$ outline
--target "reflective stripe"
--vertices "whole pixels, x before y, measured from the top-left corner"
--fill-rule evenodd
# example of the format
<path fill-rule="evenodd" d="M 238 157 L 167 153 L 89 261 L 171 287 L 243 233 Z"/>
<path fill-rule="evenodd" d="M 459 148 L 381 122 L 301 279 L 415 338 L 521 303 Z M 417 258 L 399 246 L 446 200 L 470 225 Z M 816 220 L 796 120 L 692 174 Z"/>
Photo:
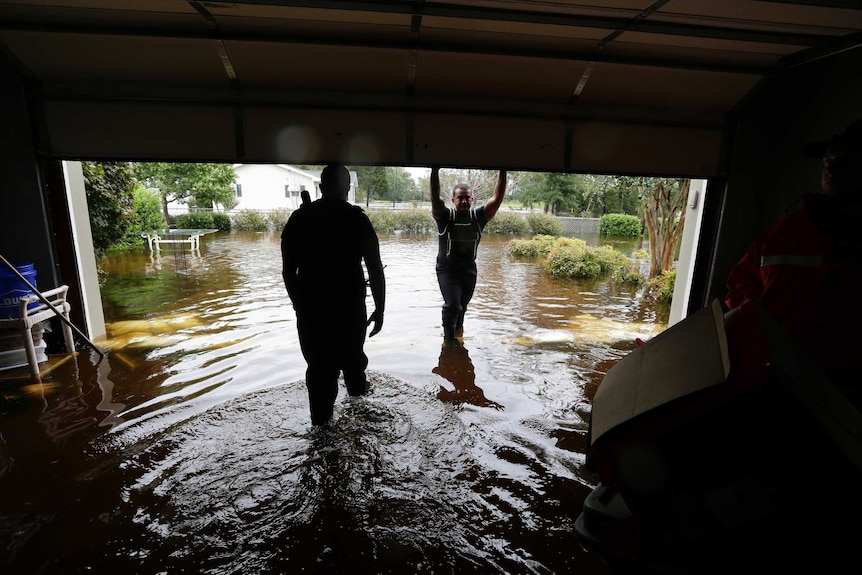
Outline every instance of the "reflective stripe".
<path fill-rule="evenodd" d="M 762 256 L 760 262 L 761 267 L 776 265 L 791 265 L 809 267 L 817 267 L 823 264 L 823 256 L 811 256 L 789 255 L 775 255 L 771 256 Z"/>

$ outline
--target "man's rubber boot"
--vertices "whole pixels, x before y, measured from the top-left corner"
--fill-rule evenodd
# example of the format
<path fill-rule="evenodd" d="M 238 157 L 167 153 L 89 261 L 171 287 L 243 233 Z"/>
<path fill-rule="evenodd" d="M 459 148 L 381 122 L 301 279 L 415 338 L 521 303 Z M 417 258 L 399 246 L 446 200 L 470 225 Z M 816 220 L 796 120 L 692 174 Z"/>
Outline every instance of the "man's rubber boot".
<path fill-rule="evenodd" d="M 444 342 L 451 342 L 455 340 L 455 328 L 452 326 L 444 326 Z"/>

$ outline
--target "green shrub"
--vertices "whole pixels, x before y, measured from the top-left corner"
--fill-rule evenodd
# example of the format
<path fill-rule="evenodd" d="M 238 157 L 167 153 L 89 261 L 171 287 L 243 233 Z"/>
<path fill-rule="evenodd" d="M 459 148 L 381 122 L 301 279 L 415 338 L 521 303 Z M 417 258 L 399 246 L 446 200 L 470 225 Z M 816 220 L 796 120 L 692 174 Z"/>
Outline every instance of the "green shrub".
<path fill-rule="evenodd" d="M 436 223 L 429 210 L 414 208 L 400 211 L 395 213 L 396 228 L 405 232 L 420 233 L 424 233 L 436 231 Z"/>
<path fill-rule="evenodd" d="M 379 211 L 370 211 L 366 212 L 371 222 L 374 229 L 378 234 L 395 232 L 396 226 L 396 218 L 393 212 L 389 210 L 381 210 Z"/>
<path fill-rule="evenodd" d="M 531 233 L 543 235 L 558 236 L 563 233 L 563 225 L 559 218 L 550 214 L 538 212 L 531 212 L 525 217 Z"/>
<path fill-rule="evenodd" d="M 609 273 L 615 283 L 621 284 L 638 286 L 644 284 L 644 279 L 640 272 L 640 265 L 636 260 L 628 258 L 624 254 L 609 246 L 602 246 L 594 249 L 602 264 L 602 273 Z"/>
<path fill-rule="evenodd" d="M 568 238 L 557 238 L 550 247 L 545 264 L 546 269 L 555 277 L 565 277 L 579 279 L 593 279 L 602 276 L 610 276 L 616 283 L 632 285 L 639 285 L 644 281 L 639 272 L 639 265 L 617 250 L 609 246 L 603 246 L 595 248 L 589 247 L 583 240 Z"/>
<path fill-rule="evenodd" d="M 586 246 L 586 242 L 583 240 L 572 238 L 565 238 L 557 236 L 543 235 L 535 235 L 532 240 L 538 244 L 542 252 L 545 254 L 549 253 L 554 246 L 558 244 L 562 244 L 566 245 L 570 244 L 580 246 Z"/>
<path fill-rule="evenodd" d="M 231 220 L 229 215 L 223 212 L 213 212 L 213 223 L 214 227 L 220 231 L 231 231 Z"/>
<path fill-rule="evenodd" d="M 259 211 L 246 209 L 235 213 L 232 218 L 232 229 L 240 231 L 248 231 L 263 232 L 268 231 L 268 224 L 267 220 Z"/>
<path fill-rule="evenodd" d="M 639 249 L 640 250 L 636 250 L 632 253 L 632 257 L 636 259 L 645 259 L 649 257 L 649 253 L 647 250 Z"/>
<path fill-rule="evenodd" d="M 647 283 L 647 293 L 650 298 L 659 302 L 670 303 L 672 299 L 675 286 L 676 272 L 675 268 L 663 272 L 659 275 L 651 279 Z"/>
<path fill-rule="evenodd" d="M 146 241 L 139 237 L 128 236 L 121 241 L 113 244 L 105 251 L 105 255 L 113 255 L 140 251 L 141 249 L 145 249 Z"/>
<path fill-rule="evenodd" d="M 645 282 L 644 278 L 640 273 L 639 266 L 636 265 L 628 268 L 620 268 L 614 271 L 613 276 L 612 276 L 615 282 L 622 285 L 637 286 L 641 286 Z"/>
<path fill-rule="evenodd" d="M 533 257 L 547 255 L 556 242 L 558 238 L 548 235 L 537 235 L 530 239 L 514 239 L 509 241 L 507 245 L 508 251 L 510 255 L 518 257 Z M 584 240 L 575 240 L 579 242 Z M 564 240 L 566 238 L 559 238 Z"/>
<path fill-rule="evenodd" d="M 617 268 L 629 261 L 622 253 L 610 246 L 602 246 L 595 248 L 588 248 L 588 251 L 592 252 L 601 267 L 602 274 L 612 272 Z"/>
<path fill-rule="evenodd" d="M 271 231 L 276 231 L 280 232 L 284 227 L 292 211 L 288 208 L 277 208 L 279 209 L 272 210 L 267 213 L 266 218 L 268 226 Z"/>
<path fill-rule="evenodd" d="M 609 276 L 615 283 L 638 286 L 644 281 L 640 273 L 640 266 L 638 262 L 627 257 L 621 252 L 609 246 L 589 247 L 584 240 L 577 238 L 556 237 L 547 235 L 538 235 L 530 239 L 512 239 L 507 245 L 509 254 L 516 257 L 539 257 L 546 256 L 544 263 L 545 268 L 552 276 L 579 279 L 592 279 L 602 276 Z"/>
<path fill-rule="evenodd" d="M 484 231 L 487 233 L 518 236 L 525 236 L 529 234 L 529 226 L 527 222 L 519 213 L 510 211 L 498 211 L 494 218 L 487 224 Z"/>
<path fill-rule="evenodd" d="M 134 216 L 129 231 L 132 232 L 140 232 L 164 229 L 167 225 L 162 211 L 161 196 L 157 191 L 148 189 L 141 187 L 137 187 L 133 194 L 133 200 Z"/>
<path fill-rule="evenodd" d="M 625 237 L 637 237 L 641 232 L 641 227 L 640 220 L 636 216 L 624 214 L 605 214 L 600 218 L 599 227 L 599 232 L 601 235 Z"/>
<path fill-rule="evenodd" d="M 588 249 L 570 245 L 556 245 L 548 254 L 545 266 L 552 276 L 580 279 L 590 279 L 598 277 L 602 272 L 600 264 Z"/>
<path fill-rule="evenodd" d="M 525 257 L 529 258 L 541 256 L 543 254 L 538 243 L 532 240 L 524 239 L 513 239 L 508 242 L 507 247 L 508 253 L 513 256 L 520 257 Z"/>
<path fill-rule="evenodd" d="M 176 219 L 177 227 L 181 229 L 214 229 L 215 226 L 212 212 L 206 211 L 198 211 L 178 215 Z"/>

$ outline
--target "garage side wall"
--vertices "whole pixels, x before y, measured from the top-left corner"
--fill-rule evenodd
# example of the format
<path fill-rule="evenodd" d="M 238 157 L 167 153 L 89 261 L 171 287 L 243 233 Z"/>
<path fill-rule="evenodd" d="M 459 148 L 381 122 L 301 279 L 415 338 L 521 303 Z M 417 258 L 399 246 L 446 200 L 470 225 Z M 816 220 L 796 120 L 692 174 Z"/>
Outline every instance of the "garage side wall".
<path fill-rule="evenodd" d="M 12 263 L 33 263 L 37 272 L 36 283 L 38 288 L 50 289 L 58 284 L 48 203 L 42 193 L 40 182 L 40 169 L 35 155 L 31 130 L 30 112 L 27 108 L 23 81 L 19 74 L 4 60 L 0 57 L 0 122 L 3 128 L 0 132 L 0 193 L 2 197 L 0 215 L 0 254 Z"/>

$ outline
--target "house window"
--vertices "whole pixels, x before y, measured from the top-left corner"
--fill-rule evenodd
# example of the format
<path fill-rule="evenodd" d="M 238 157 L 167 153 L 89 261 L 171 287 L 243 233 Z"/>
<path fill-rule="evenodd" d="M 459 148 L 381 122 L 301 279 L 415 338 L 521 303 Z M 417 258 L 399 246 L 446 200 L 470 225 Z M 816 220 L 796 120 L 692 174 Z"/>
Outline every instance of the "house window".
<path fill-rule="evenodd" d="M 290 198 L 291 196 L 289 188 L 289 184 L 285 184 L 284 188 L 285 196 L 286 198 Z"/>
<path fill-rule="evenodd" d="M 304 185 L 300 185 L 300 189 L 301 191 L 305 191 L 306 190 L 306 186 Z"/>
<path fill-rule="evenodd" d="M 236 184 L 236 197 L 242 197 L 242 185 L 240 184 Z"/>

